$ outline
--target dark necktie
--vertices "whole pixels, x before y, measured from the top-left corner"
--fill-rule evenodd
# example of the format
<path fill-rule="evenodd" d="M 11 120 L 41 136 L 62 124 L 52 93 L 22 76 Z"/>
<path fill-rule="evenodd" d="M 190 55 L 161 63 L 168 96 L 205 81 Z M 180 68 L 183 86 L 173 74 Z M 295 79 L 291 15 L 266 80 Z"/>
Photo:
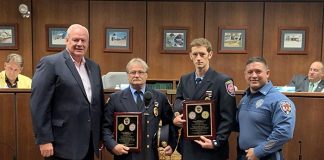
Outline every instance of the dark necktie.
<path fill-rule="evenodd" d="M 195 79 L 196 83 L 196 88 L 199 88 L 200 84 L 201 86 L 202 78 L 197 78 Z"/>
<path fill-rule="evenodd" d="M 135 91 L 136 99 L 136 105 L 139 110 L 141 110 L 143 103 L 142 98 L 141 100 L 141 96 L 142 92 L 140 91 Z"/>

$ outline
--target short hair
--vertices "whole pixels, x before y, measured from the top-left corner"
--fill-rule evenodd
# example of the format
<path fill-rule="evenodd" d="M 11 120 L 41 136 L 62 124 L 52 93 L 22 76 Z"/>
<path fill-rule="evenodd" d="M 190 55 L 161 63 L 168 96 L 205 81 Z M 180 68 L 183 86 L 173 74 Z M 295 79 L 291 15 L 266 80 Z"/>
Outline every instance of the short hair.
<path fill-rule="evenodd" d="M 323 62 L 322 62 L 318 60 L 314 61 L 310 64 L 310 66 L 314 63 L 316 62 L 317 63 L 321 64 L 321 70 L 324 71 L 324 66 Z"/>
<path fill-rule="evenodd" d="M 89 38 L 89 32 L 87 28 L 79 24 L 72 24 L 72 26 L 71 24 L 67 30 L 65 38 L 68 38 L 72 30 L 74 30 L 76 28 L 81 28 L 86 31 L 86 32 Z"/>
<path fill-rule="evenodd" d="M 246 66 L 250 64 L 250 63 L 259 62 L 265 65 L 265 66 L 268 70 L 268 66 L 266 60 L 262 57 L 251 57 L 247 60 L 246 65 Z"/>
<path fill-rule="evenodd" d="M 130 60 L 126 66 L 126 70 L 128 74 L 129 72 L 130 65 L 131 66 L 135 64 L 141 65 L 144 69 L 145 72 L 147 72 L 149 68 L 147 64 L 143 59 L 139 58 L 134 58 Z"/>
<path fill-rule="evenodd" d="M 212 47 L 211 44 L 207 39 L 203 38 L 196 38 L 198 39 L 194 39 L 190 44 L 190 51 L 192 47 L 202 46 L 206 47 L 207 51 L 208 52 L 212 51 Z"/>
<path fill-rule="evenodd" d="M 21 67 L 23 67 L 23 60 L 22 56 L 16 53 L 12 53 L 8 55 L 6 61 L 7 63 L 11 62 L 15 62 L 16 63 Z"/>

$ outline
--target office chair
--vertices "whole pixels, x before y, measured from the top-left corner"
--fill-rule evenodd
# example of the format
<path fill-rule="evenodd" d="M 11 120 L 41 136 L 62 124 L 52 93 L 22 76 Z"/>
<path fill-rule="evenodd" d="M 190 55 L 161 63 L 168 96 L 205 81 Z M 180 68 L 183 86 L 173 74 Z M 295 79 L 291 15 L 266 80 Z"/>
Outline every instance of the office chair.
<path fill-rule="evenodd" d="M 108 72 L 107 74 L 102 76 L 102 80 L 104 89 L 122 89 L 126 88 L 124 86 L 129 84 L 128 79 L 127 73 L 125 72 Z"/>

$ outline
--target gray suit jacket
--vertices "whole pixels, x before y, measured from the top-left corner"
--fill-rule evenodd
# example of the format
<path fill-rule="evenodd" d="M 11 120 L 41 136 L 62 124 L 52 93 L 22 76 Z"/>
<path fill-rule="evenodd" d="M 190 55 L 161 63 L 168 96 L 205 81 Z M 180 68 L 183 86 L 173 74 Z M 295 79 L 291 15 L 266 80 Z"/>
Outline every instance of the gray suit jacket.
<path fill-rule="evenodd" d="M 294 75 L 294 76 L 289 85 L 289 86 L 293 86 L 295 87 L 295 91 L 298 92 L 308 92 L 309 84 L 310 81 L 308 80 L 308 76 L 300 75 Z M 322 79 L 321 82 L 320 82 L 315 90 L 315 92 L 321 92 L 324 88 L 324 82 Z"/>
<path fill-rule="evenodd" d="M 86 69 L 87 69 L 91 85 L 92 95 L 91 104 L 88 99 L 80 76 L 69 54 L 65 49 L 62 52 L 42 58 L 37 66 L 36 71 L 33 77 L 32 85 L 30 106 L 34 131 L 37 144 L 53 143 L 54 149 L 54 155 L 66 159 L 82 159 L 88 151 L 90 139 L 91 136 L 94 150 L 99 155 L 98 145 L 99 146 L 101 124 L 101 118 L 103 113 L 104 101 L 103 89 L 100 69 L 98 65 L 92 61 L 86 58 Z"/>

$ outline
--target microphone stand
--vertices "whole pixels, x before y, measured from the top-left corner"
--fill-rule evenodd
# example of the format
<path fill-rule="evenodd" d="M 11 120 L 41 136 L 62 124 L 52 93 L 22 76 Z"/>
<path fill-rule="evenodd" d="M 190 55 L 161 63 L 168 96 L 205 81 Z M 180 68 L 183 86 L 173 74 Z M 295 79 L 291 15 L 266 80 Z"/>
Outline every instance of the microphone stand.
<path fill-rule="evenodd" d="M 302 160 L 302 143 L 303 142 L 299 141 L 299 160 Z"/>

